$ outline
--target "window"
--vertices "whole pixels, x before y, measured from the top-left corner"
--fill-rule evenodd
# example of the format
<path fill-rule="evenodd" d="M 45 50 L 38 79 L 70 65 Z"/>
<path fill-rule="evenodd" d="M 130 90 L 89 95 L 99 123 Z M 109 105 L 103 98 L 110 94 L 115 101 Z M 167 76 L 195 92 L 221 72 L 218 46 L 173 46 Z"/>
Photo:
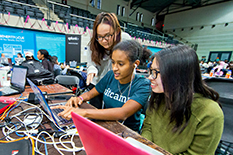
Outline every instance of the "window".
<path fill-rule="evenodd" d="M 101 0 L 97 0 L 97 9 L 101 9 Z"/>
<path fill-rule="evenodd" d="M 117 15 L 120 15 L 120 5 L 117 5 Z"/>
<path fill-rule="evenodd" d="M 151 26 L 154 26 L 155 24 L 155 19 L 153 17 L 151 20 Z"/>
<path fill-rule="evenodd" d="M 95 0 L 91 0 L 91 3 L 92 7 L 95 7 Z"/>
<path fill-rule="evenodd" d="M 122 11 L 121 15 L 124 16 L 125 16 L 125 7 L 122 7 Z"/>
<path fill-rule="evenodd" d="M 136 14 L 136 21 L 139 21 L 140 15 L 138 11 Z"/>
<path fill-rule="evenodd" d="M 211 51 L 210 50 L 209 55 L 208 61 L 216 61 L 217 57 L 220 61 L 228 60 L 229 62 L 232 54 L 232 51 L 217 51 L 219 52 L 215 51 L 213 52 Z"/>
<path fill-rule="evenodd" d="M 143 14 L 141 12 L 140 17 L 140 22 L 142 22 L 143 18 Z"/>

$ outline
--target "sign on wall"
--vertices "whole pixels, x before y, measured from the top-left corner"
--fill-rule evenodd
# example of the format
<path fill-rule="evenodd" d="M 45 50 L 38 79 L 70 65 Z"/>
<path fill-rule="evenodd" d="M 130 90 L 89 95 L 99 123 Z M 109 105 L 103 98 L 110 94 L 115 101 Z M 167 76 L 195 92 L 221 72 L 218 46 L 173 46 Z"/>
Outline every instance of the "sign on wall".
<path fill-rule="evenodd" d="M 8 31 L 1 31 L 0 34 L 0 53 L 4 53 L 6 57 L 11 58 L 14 60 L 15 57 L 17 57 L 17 53 L 20 53 L 24 55 L 25 52 L 30 51 L 34 53 L 35 46 L 34 41 L 34 34 L 30 33 L 16 33 Z"/>
<path fill-rule="evenodd" d="M 66 37 L 66 62 L 75 61 L 79 63 L 80 63 L 81 51 L 81 35 L 67 34 Z"/>
<path fill-rule="evenodd" d="M 63 34 L 48 33 L 44 32 L 36 32 L 36 46 L 35 57 L 37 60 L 37 51 L 40 49 L 46 49 L 49 53 L 49 55 L 53 56 L 57 56 L 58 58 L 58 62 L 64 62 L 65 60 L 65 35 Z"/>

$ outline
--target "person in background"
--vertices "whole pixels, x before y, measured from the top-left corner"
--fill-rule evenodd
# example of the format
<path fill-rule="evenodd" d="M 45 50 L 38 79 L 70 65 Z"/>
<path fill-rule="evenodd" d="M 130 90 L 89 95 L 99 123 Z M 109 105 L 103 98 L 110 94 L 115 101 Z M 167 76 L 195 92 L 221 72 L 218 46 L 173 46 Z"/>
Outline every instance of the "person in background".
<path fill-rule="evenodd" d="M 151 50 L 148 49 L 147 46 L 144 46 L 143 49 L 143 54 L 141 59 L 140 62 L 139 69 L 141 65 L 141 69 L 147 69 L 147 64 L 149 61 L 149 59 L 152 54 Z"/>
<path fill-rule="evenodd" d="M 15 65 L 20 65 L 24 60 L 25 62 L 25 57 L 24 59 L 22 55 L 19 51 L 19 53 L 17 53 L 17 57 L 15 59 Z"/>
<path fill-rule="evenodd" d="M 6 58 L 4 53 L 1 53 L 0 64 L 2 64 L 4 66 L 9 66 L 8 58 Z"/>
<path fill-rule="evenodd" d="M 26 60 L 25 61 L 30 60 L 39 61 L 35 59 L 33 55 L 34 54 L 30 52 L 26 52 L 25 55 Z"/>
<path fill-rule="evenodd" d="M 148 109 L 147 110 L 143 128 L 142 131 L 142 136 L 155 143 L 159 146 L 173 154 L 180 154 L 184 155 L 188 154 L 203 155 L 207 155 L 214 154 L 222 135 L 224 120 L 223 112 L 220 106 L 217 102 L 219 95 L 218 93 L 206 85 L 202 80 L 197 54 L 193 49 L 185 45 L 179 45 L 166 48 L 156 53 L 151 68 L 151 74 L 149 78 L 151 82 L 152 92 Z"/>
<path fill-rule="evenodd" d="M 230 61 L 227 67 L 228 70 L 231 70 L 231 74 L 232 72 L 231 77 L 233 77 L 233 61 Z"/>
<path fill-rule="evenodd" d="M 54 70 L 54 77 L 56 77 L 58 75 L 65 75 L 66 74 L 68 69 L 69 69 L 69 65 L 64 66 L 64 68 L 63 70 L 59 64 L 58 59 L 58 57 L 56 56 L 52 56 L 52 64 L 54 64 L 53 68 Z"/>
<path fill-rule="evenodd" d="M 91 89 L 99 82 L 101 78 L 103 78 L 108 71 L 111 70 L 111 62 L 110 55 L 112 54 L 112 50 L 114 46 L 115 45 L 121 41 L 121 30 L 120 25 L 116 16 L 114 13 L 107 13 L 103 12 L 99 14 L 98 14 L 94 22 L 93 29 L 93 35 L 89 43 L 89 45 L 87 49 L 87 57 L 91 59 L 87 59 L 87 76 L 86 85 Z M 90 100 L 90 104 L 98 108 L 101 108 L 103 96 L 99 95 L 99 96 Z M 124 32 L 125 39 L 131 39 L 131 38 L 128 34 L 127 36 Z"/>
<path fill-rule="evenodd" d="M 23 58 L 22 54 L 21 53 L 17 53 L 17 58 Z"/>
<path fill-rule="evenodd" d="M 41 50 L 38 50 L 37 54 L 37 58 L 40 60 L 42 60 L 42 64 L 44 67 L 46 69 L 53 73 L 53 69 L 52 58 L 49 54 L 47 50 L 43 49 L 39 49 Z"/>
<path fill-rule="evenodd" d="M 5 54 L 3 53 L 1 53 L 1 58 L 5 58 Z"/>
<path fill-rule="evenodd" d="M 54 109 L 59 108 L 65 110 L 58 115 L 67 119 L 71 119 L 71 112 L 74 112 L 78 114 L 91 119 L 110 120 L 119 120 L 124 121 L 124 124 L 133 130 L 139 132 L 140 122 L 140 116 L 142 109 L 146 104 L 151 91 L 150 86 L 150 82 L 149 80 L 134 73 L 134 71 L 140 62 L 139 60 L 142 52 L 142 48 L 140 44 L 134 40 L 130 40 L 126 41 L 123 41 L 114 46 L 111 59 L 112 59 L 112 68 L 98 83 L 94 88 L 78 97 L 72 97 L 66 104 L 66 106 L 60 106 L 54 107 Z M 85 101 L 87 101 L 100 94 L 103 94 L 104 108 L 106 109 L 79 109 L 77 105 L 81 105 Z"/>

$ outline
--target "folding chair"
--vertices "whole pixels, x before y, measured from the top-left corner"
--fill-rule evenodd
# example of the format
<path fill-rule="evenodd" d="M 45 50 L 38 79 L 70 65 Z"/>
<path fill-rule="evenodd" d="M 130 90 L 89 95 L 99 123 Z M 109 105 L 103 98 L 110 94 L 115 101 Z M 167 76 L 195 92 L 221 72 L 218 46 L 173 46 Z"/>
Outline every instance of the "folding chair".
<path fill-rule="evenodd" d="M 72 86 L 78 87 L 77 88 L 75 92 L 76 97 L 78 94 L 79 96 L 80 91 L 79 93 L 79 78 L 77 76 L 67 75 L 58 75 L 57 77 L 56 75 L 55 82 L 64 86 L 72 90 Z"/>

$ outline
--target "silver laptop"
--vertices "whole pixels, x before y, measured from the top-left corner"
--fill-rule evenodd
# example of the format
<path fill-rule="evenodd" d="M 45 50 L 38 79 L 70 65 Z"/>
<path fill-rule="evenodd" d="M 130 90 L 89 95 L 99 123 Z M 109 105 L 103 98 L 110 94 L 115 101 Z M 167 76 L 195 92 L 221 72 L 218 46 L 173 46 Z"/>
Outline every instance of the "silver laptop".
<path fill-rule="evenodd" d="M 16 94 L 20 94 L 20 93 L 24 92 L 25 88 L 26 81 L 27 69 L 28 71 L 27 67 L 19 66 L 13 66 L 12 70 L 12 74 L 11 79 L 10 86 L 6 86 L 2 88 L 2 95 L 4 96 Z"/>
<path fill-rule="evenodd" d="M 50 104 L 50 106 L 45 99 L 43 94 L 42 93 L 42 92 L 31 80 L 27 78 L 27 80 L 31 87 L 36 97 L 38 98 L 39 102 L 43 109 L 50 117 L 57 126 L 62 127 L 70 124 L 73 123 L 72 118 L 71 120 L 67 120 L 57 115 L 59 113 L 63 111 L 63 109 L 52 109 L 49 107 L 59 105 L 65 105 L 66 102 L 58 103 L 54 104 Z"/>

